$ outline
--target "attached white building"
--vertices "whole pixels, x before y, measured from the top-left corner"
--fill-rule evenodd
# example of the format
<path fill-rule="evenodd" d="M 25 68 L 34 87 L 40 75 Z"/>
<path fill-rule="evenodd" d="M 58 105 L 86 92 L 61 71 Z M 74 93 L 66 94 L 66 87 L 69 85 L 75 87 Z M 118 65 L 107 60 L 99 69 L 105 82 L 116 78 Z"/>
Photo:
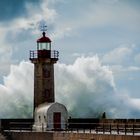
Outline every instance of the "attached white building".
<path fill-rule="evenodd" d="M 57 130 L 66 129 L 67 127 L 68 114 L 67 110 L 65 106 L 59 103 L 55 102 L 56 103 L 45 103 L 38 106 L 35 110 L 35 122 L 33 126 L 33 129 L 38 131 L 53 130 L 53 129 Z"/>

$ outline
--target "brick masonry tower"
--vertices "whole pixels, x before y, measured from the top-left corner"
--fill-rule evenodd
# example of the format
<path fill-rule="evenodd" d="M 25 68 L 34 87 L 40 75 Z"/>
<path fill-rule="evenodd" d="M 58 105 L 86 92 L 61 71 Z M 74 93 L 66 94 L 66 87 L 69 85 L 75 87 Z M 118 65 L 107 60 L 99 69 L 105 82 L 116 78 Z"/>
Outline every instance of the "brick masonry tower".
<path fill-rule="evenodd" d="M 31 61 L 34 65 L 34 109 L 40 105 L 40 104 L 47 103 L 51 103 L 55 102 L 54 85 L 54 65 L 58 60 L 59 51 L 51 50 L 51 41 L 49 37 L 47 37 L 45 32 L 43 31 L 42 35 L 43 35 L 42 37 L 37 40 L 37 50 L 33 51 L 30 51 L 30 59 Z"/>

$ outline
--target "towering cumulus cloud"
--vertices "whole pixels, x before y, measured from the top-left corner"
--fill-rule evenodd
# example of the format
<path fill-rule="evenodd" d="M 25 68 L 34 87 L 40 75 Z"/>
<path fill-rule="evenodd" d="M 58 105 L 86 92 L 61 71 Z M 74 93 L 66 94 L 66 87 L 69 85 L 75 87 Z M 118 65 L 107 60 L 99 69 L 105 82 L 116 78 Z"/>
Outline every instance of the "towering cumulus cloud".
<path fill-rule="evenodd" d="M 55 79 L 56 97 L 56 101 L 60 102 L 66 105 L 68 109 L 71 116 L 74 117 L 96 117 L 100 116 L 104 112 L 106 112 L 108 117 L 122 117 L 122 118 L 126 117 L 130 118 L 131 117 L 137 117 L 140 115 L 140 111 L 139 106 L 140 106 L 139 99 L 132 99 L 126 94 L 118 92 L 114 82 L 113 72 L 106 66 L 102 65 L 97 55 L 92 57 L 78 57 L 72 65 L 61 64 L 59 63 L 55 65 Z M 9 75 L 4 78 L 4 84 L 0 86 L 0 117 L 2 118 L 9 117 L 7 118 L 14 117 L 32 117 L 33 91 L 33 66 L 31 63 L 22 61 L 18 66 L 11 66 L 11 71 Z"/>

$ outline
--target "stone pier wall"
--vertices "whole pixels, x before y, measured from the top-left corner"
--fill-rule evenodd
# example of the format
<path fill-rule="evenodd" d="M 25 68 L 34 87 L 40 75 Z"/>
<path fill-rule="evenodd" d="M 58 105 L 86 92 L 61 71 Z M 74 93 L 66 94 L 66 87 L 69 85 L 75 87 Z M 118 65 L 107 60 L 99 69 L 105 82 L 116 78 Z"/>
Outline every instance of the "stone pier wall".
<path fill-rule="evenodd" d="M 110 135 L 96 134 L 80 133 L 70 133 L 54 132 L 55 133 L 51 132 L 11 132 L 11 136 L 12 140 L 140 140 L 140 136 L 130 136 L 126 135 L 128 136 L 122 135 Z"/>

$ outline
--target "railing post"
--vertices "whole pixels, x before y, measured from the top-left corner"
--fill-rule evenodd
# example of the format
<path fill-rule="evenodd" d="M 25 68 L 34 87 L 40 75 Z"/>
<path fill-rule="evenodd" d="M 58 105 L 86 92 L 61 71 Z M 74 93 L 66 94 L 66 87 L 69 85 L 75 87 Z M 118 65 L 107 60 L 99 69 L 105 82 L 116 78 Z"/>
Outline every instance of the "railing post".
<path fill-rule="evenodd" d="M 134 123 L 133 126 L 133 135 L 135 135 L 135 133 L 134 128 L 135 130 Z"/>
<path fill-rule="evenodd" d="M 112 133 L 111 122 L 110 124 L 110 135 Z"/>
<path fill-rule="evenodd" d="M 32 52 L 33 56 L 34 59 L 34 52 Z"/>
<path fill-rule="evenodd" d="M 103 128 L 103 135 L 105 133 L 104 122 L 102 126 Z"/>
<path fill-rule="evenodd" d="M 91 127 L 90 129 L 90 134 L 91 132 Z"/>
<path fill-rule="evenodd" d="M 85 127 L 83 130 L 84 134 L 85 132 Z"/>
<path fill-rule="evenodd" d="M 119 125 L 117 123 L 117 132 L 119 135 Z"/>
<path fill-rule="evenodd" d="M 79 131 L 77 127 L 77 129 L 77 134 Z"/>
<path fill-rule="evenodd" d="M 98 127 L 96 125 L 96 132 L 98 135 Z"/>
<path fill-rule="evenodd" d="M 42 133 L 44 130 L 44 124 L 42 122 Z"/>
<path fill-rule="evenodd" d="M 127 133 L 126 122 L 125 125 L 125 136 Z"/>
<path fill-rule="evenodd" d="M 30 59 L 31 57 L 31 50 L 30 52 Z"/>

